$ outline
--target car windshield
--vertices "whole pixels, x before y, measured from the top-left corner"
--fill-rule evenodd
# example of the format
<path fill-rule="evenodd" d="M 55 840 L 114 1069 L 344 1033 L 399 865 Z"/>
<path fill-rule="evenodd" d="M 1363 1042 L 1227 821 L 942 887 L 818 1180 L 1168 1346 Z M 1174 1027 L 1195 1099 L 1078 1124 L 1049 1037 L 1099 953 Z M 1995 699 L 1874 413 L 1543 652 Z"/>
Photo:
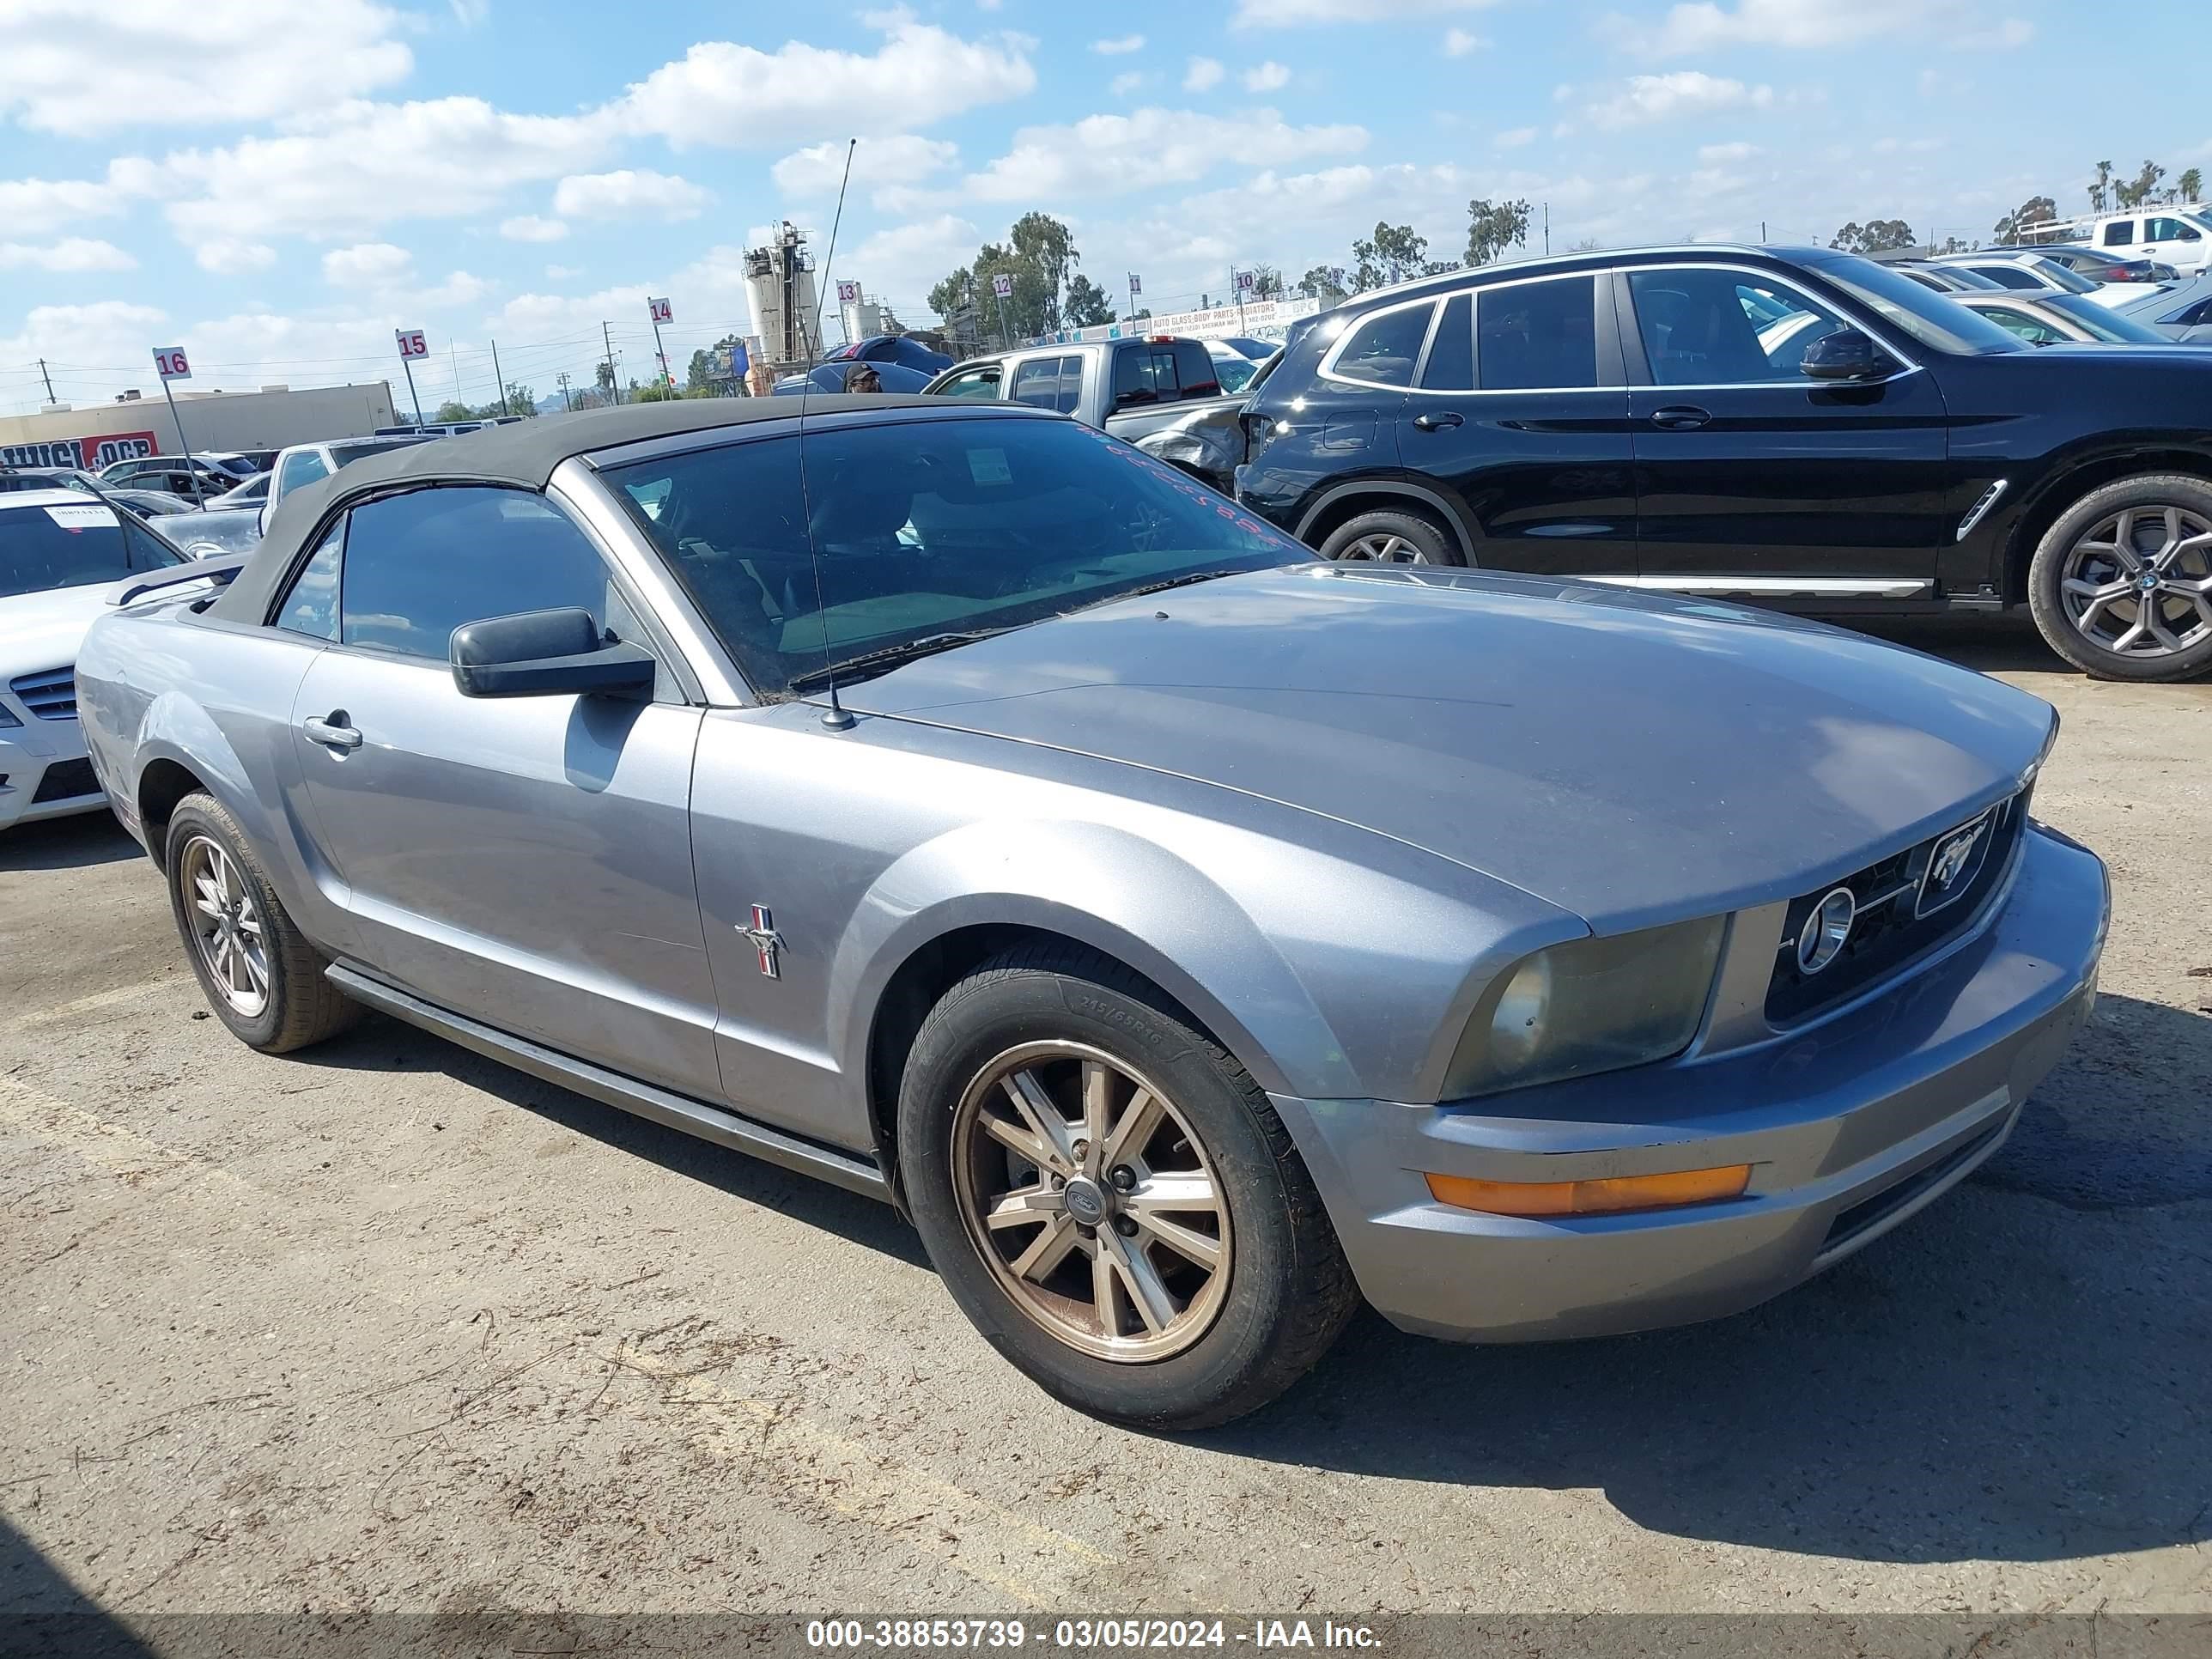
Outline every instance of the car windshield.
<path fill-rule="evenodd" d="M 1233 393 L 1245 390 L 1257 372 L 1258 365 L 1242 358 L 1218 357 L 1213 360 L 1213 367 L 1223 393 Z"/>
<path fill-rule="evenodd" d="M 741 442 L 605 469 L 605 474 L 761 695 L 782 697 L 825 667 L 1023 626 L 1165 582 L 1312 562 L 1318 556 L 1202 484 L 1106 434 L 1066 420 L 963 415 L 924 420 L 811 427 L 804 437 L 803 475 L 794 437 Z"/>
<path fill-rule="evenodd" d="M 2062 313 L 2099 340 L 2115 343 L 2172 343 L 2167 336 L 2096 301 L 2071 295 L 2048 295 L 2044 302 L 2054 311 Z"/>
<path fill-rule="evenodd" d="M 1923 345 L 1948 353 L 1960 355 L 1994 355 L 2033 349 L 2003 327 L 1887 267 L 1853 254 L 1806 258 L 1807 266 L 1877 313 L 1881 319 Z"/>
<path fill-rule="evenodd" d="M 2100 283 L 2083 276 L 2063 261 L 2037 254 L 2028 256 L 2039 275 L 2045 277 L 2069 293 L 2084 294 L 2093 292 Z"/>
<path fill-rule="evenodd" d="M 79 503 L 0 507 L 0 598 L 102 583 L 183 562 L 181 557 L 139 525 L 125 526 L 109 506 L 90 500 Z"/>

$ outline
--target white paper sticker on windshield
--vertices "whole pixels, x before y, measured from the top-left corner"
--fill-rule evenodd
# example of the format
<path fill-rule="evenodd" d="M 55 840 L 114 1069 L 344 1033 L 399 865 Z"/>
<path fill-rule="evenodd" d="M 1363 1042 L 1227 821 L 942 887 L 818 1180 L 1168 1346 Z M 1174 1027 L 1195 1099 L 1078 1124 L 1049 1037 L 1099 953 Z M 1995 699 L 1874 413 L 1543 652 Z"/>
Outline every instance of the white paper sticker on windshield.
<path fill-rule="evenodd" d="M 1012 480 L 1011 470 L 1007 463 L 1005 450 L 997 448 L 971 449 L 965 451 L 973 482 L 978 485 L 1010 483 Z"/>
<path fill-rule="evenodd" d="M 112 509 L 100 503 L 88 503 L 84 505 L 48 506 L 44 509 L 51 520 L 62 528 L 73 532 L 93 528 L 117 526 L 117 520 Z"/>

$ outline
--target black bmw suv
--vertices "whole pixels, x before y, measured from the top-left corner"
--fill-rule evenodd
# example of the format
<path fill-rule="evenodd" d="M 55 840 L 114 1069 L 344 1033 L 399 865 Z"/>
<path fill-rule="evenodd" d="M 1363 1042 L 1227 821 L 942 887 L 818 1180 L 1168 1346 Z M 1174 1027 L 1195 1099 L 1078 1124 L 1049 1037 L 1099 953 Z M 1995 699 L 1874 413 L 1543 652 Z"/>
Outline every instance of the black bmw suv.
<path fill-rule="evenodd" d="M 2029 346 L 1996 325 L 1879 264 L 1831 251 L 1695 246 L 1572 256 L 1456 272 L 1360 297 L 1304 326 L 1245 408 L 1249 458 L 1237 477 L 1239 500 L 1333 557 L 1497 567 L 1839 614 L 2027 607 L 2050 644 L 2091 675 L 2135 680 L 2179 680 L 2212 667 L 2212 351 L 2191 346 Z"/>

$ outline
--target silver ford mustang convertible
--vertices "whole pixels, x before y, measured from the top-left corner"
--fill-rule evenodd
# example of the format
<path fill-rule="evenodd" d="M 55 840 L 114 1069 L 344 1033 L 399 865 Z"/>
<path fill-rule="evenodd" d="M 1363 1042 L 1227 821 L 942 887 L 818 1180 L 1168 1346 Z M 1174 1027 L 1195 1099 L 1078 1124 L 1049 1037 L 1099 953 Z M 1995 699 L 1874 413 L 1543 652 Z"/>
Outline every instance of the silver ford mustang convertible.
<path fill-rule="evenodd" d="M 80 654 L 76 695 L 100 781 L 167 881 L 182 942 L 216 1015 L 257 1049 L 299 1048 L 374 1007 L 606 1103 L 899 1205 L 962 1309 L 1000 1352 L 1057 1397 L 1109 1419 L 1167 1428 L 1217 1424 L 1276 1396 L 1324 1352 L 1362 1297 L 1404 1328 L 1489 1342 L 1584 1336 L 1728 1315 L 1793 1285 L 1906 1218 L 1990 1156 L 2090 1008 L 2109 904 L 2100 862 L 2030 813 L 2055 716 L 2039 700 L 1917 653 L 1778 616 L 1521 575 L 1325 563 L 1179 471 L 1061 417 L 1012 405 L 841 398 L 650 404 L 515 424 L 367 460 L 288 499 L 257 551 L 121 582 Z"/>

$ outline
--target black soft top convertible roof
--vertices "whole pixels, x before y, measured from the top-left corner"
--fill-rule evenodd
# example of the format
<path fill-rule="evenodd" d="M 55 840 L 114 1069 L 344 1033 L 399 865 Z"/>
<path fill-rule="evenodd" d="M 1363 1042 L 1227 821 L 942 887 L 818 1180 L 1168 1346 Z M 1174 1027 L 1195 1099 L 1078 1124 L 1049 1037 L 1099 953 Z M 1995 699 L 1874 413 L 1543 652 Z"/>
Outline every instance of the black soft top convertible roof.
<path fill-rule="evenodd" d="M 337 506 L 352 498 L 412 483 L 481 483 L 542 489 L 564 460 L 625 444 L 773 421 L 797 422 L 802 416 L 924 409 L 970 414 L 1040 412 L 1036 410 L 944 398 L 880 394 L 814 394 L 800 398 L 678 399 L 544 416 L 408 445 L 359 461 L 285 497 L 271 518 L 268 532 L 246 567 L 210 608 L 209 614 L 232 622 L 258 624 L 304 543 Z"/>

